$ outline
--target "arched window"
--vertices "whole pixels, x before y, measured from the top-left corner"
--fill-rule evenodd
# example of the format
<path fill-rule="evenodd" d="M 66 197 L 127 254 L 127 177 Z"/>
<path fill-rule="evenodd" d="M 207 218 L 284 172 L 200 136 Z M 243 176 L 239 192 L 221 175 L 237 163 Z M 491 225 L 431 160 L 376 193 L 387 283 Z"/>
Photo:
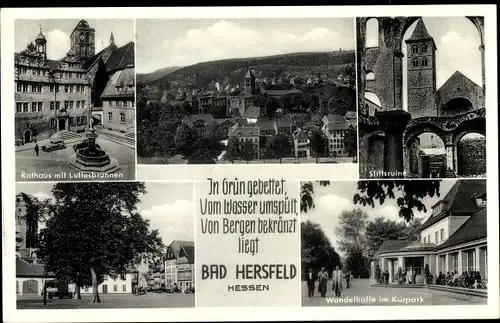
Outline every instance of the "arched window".
<path fill-rule="evenodd" d="M 421 61 L 421 66 L 428 66 L 428 62 L 427 58 L 423 58 Z"/>
<path fill-rule="evenodd" d="M 419 60 L 418 59 L 414 59 L 412 62 L 412 66 L 414 67 L 418 67 L 419 65 Z"/>
<path fill-rule="evenodd" d="M 412 54 L 418 54 L 418 46 L 417 45 L 413 45 L 412 48 Z"/>
<path fill-rule="evenodd" d="M 421 53 L 427 53 L 427 45 L 426 44 L 422 44 L 421 49 Z"/>
<path fill-rule="evenodd" d="M 379 22 L 377 18 L 370 18 L 366 23 L 366 47 L 375 47 L 379 46 Z"/>

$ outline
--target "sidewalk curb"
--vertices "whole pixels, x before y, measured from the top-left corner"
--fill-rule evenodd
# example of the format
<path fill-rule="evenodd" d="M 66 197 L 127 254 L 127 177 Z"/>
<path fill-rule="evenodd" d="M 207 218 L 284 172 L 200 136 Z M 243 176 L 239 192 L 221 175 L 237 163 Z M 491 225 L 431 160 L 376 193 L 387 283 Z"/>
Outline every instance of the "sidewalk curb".
<path fill-rule="evenodd" d="M 26 145 L 20 147 L 23 147 L 19 149 L 18 150 L 16 146 L 16 148 L 15 153 L 20 152 L 31 150 L 35 149 L 34 148 L 34 147 L 25 148 Z M 64 140 L 65 144 L 71 144 L 77 142 L 82 141 L 82 138 L 77 138 L 65 141 Z M 48 139 L 40 142 L 38 142 L 38 143 L 40 147 L 42 146 L 45 141 L 48 141 Z"/>

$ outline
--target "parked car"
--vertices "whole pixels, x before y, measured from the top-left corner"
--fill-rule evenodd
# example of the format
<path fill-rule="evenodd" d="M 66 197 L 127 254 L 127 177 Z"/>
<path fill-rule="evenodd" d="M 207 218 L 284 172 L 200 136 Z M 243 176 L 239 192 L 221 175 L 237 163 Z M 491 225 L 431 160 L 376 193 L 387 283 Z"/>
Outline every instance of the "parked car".
<path fill-rule="evenodd" d="M 47 295 L 49 299 L 56 297 L 60 299 L 65 298 L 73 298 L 73 294 L 70 290 L 69 292 L 69 287 L 68 283 L 60 281 L 58 281 L 53 280 L 45 282 Z"/>
<path fill-rule="evenodd" d="M 49 153 L 50 152 L 57 150 L 61 150 L 66 148 L 66 146 L 64 140 L 60 139 L 52 139 L 48 142 L 50 143 L 46 146 L 44 145 L 41 147 L 42 151 Z"/>
<path fill-rule="evenodd" d="M 194 287 L 189 287 L 191 288 L 187 288 L 185 291 L 186 294 L 190 294 L 195 293 L 195 291 Z"/>

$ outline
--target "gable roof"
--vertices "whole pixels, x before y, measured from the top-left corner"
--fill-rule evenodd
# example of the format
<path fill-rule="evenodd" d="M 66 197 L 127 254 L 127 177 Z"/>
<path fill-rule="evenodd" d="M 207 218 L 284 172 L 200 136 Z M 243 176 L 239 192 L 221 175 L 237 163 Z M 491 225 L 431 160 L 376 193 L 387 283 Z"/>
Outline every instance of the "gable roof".
<path fill-rule="evenodd" d="M 461 83 L 468 84 L 472 85 L 479 88 L 483 88 L 481 86 L 477 84 L 465 75 L 459 71 L 457 70 L 444 82 L 438 90 L 439 92 L 447 87 L 448 87 L 450 83 L 452 85 Z"/>
<path fill-rule="evenodd" d="M 419 42 L 423 41 L 430 40 L 433 42 L 435 50 L 436 48 L 437 50 L 436 44 L 435 46 L 434 39 L 430 36 L 422 19 L 420 17 L 415 28 L 412 34 L 409 38 L 405 40 L 406 43 Z"/>
<path fill-rule="evenodd" d="M 261 111 L 260 107 L 255 106 L 251 106 L 243 113 L 243 117 L 246 118 L 258 119 L 260 116 Z"/>
<path fill-rule="evenodd" d="M 45 267 L 43 264 L 39 264 L 29 263 L 20 257 L 16 257 L 16 277 L 36 278 L 51 277 L 55 277 L 54 273 L 48 272 L 50 273 L 45 274 Z"/>
<path fill-rule="evenodd" d="M 485 208 L 473 215 L 461 226 L 442 244 L 438 246 L 438 249 L 442 249 L 464 243 L 488 237 L 487 236 L 487 213 Z"/>
<path fill-rule="evenodd" d="M 454 215 L 460 215 L 469 216 L 474 213 L 479 211 L 479 208 L 473 198 L 473 195 L 478 192 L 486 192 L 486 181 L 481 179 L 471 179 L 469 180 L 457 180 L 447 193 L 444 198 L 439 201 L 432 206 L 433 209 L 439 204 L 444 203 L 445 206 L 443 211 L 438 214 L 432 215 L 422 225 L 418 230 L 422 230 L 447 217 L 451 213 Z"/>
<path fill-rule="evenodd" d="M 109 72 L 121 69 L 124 69 L 128 67 L 135 67 L 135 49 L 134 42 L 130 42 L 125 45 L 114 50 L 106 61 L 105 63 L 107 72 Z"/>
<path fill-rule="evenodd" d="M 412 241 L 406 240 L 387 240 L 382 243 L 382 244 L 378 250 L 377 250 L 376 254 L 378 254 L 387 252 L 398 251 L 412 243 Z"/>
<path fill-rule="evenodd" d="M 173 240 L 168 246 L 167 248 L 171 248 L 174 254 L 175 258 L 186 257 L 190 263 L 194 263 L 194 241 Z"/>
<path fill-rule="evenodd" d="M 201 120 L 208 124 L 209 125 L 216 123 L 216 121 L 211 114 L 194 114 L 192 115 L 186 116 L 183 121 L 184 121 L 184 123 L 190 126 L 191 126 L 196 122 L 200 120 Z"/>
<path fill-rule="evenodd" d="M 106 86 L 101 95 L 101 98 L 112 97 L 130 97 L 128 96 L 134 97 L 135 93 L 135 76 L 134 69 L 130 68 L 125 69 L 116 71 L 110 78 Z M 131 88 L 128 87 L 131 86 Z"/>

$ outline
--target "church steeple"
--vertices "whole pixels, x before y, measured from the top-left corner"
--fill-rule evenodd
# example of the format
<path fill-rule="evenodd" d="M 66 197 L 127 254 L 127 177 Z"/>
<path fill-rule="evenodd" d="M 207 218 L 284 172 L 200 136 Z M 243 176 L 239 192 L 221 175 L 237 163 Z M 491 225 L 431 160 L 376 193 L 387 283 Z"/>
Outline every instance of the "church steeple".
<path fill-rule="evenodd" d="M 110 46 L 111 45 L 115 44 L 115 41 L 114 36 L 112 31 L 110 37 L 109 42 Z"/>

